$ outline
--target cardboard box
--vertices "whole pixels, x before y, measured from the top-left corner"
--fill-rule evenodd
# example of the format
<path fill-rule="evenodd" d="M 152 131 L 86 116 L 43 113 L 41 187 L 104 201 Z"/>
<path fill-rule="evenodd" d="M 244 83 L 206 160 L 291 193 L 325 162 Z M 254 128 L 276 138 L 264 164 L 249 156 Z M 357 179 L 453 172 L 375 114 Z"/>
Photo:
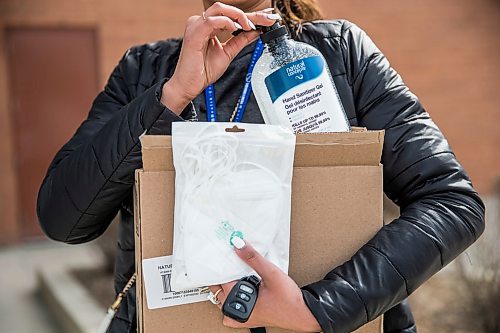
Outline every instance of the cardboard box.
<path fill-rule="evenodd" d="M 290 264 L 289 275 L 301 286 L 322 279 L 328 271 L 346 261 L 363 245 L 373 237 L 383 224 L 382 168 L 379 163 L 383 144 L 383 131 L 358 131 L 346 133 L 318 134 L 302 134 L 297 136 L 296 152 L 293 171 Z M 141 264 L 144 259 L 166 256 L 172 254 L 174 193 L 174 170 L 172 161 L 171 138 L 167 136 L 143 136 L 142 141 L 143 169 L 136 171 L 135 195 L 136 265 L 138 271 L 137 288 L 138 301 L 137 305 L 139 332 L 145 333 L 164 332 L 248 332 L 248 330 L 234 330 L 222 326 L 222 315 L 218 308 L 209 302 L 202 302 L 150 310 L 147 305 Z M 382 328 L 382 318 L 378 318 L 355 332 L 362 333 L 379 333 Z M 272 333 L 284 332 L 284 330 L 268 329 Z"/>

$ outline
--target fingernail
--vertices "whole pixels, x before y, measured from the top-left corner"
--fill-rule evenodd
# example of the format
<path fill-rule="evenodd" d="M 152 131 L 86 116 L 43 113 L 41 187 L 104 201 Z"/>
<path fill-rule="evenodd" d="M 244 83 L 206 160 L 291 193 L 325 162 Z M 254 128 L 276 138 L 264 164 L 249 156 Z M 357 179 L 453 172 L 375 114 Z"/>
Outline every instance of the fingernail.
<path fill-rule="evenodd" d="M 238 29 L 243 29 L 241 25 L 239 23 L 235 22 L 234 21 L 234 26 Z"/>
<path fill-rule="evenodd" d="M 272 13 L 274 14 L 267 14 L 266 17 L 271 20 L 277 20 L 281 19 L 281 16 L 278 14 Z"/>
<path fill-rule="evenodd" d="M 232 245 L 238 249 L 242 249 L 246 244 L 244 240 L 238 236 L 234 236 L 231 240 Z"/>
<path fill-rule="evenodd" d="M 271 8 L 267 8 L 260 11 L 266 13 L 271 13 L 276 9 L 273 7 L 269 7 Z"/>
<path fill-rule="evenodd" d="M 249 20 L 248 23 L 253 30 L 256 30 L 256 27 L 253 22 Z"/>

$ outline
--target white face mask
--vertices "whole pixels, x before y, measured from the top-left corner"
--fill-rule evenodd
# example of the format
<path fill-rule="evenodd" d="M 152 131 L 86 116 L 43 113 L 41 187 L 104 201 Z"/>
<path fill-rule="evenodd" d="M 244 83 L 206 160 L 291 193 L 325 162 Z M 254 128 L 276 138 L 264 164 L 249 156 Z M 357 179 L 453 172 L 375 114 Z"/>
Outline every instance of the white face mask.
<path fill-rule="evenodd" d="M 231 237 L 237 235 L 250 241 L 261 254 L 268 257 L 286 273 L 288 266 L 291 180 L 295 143 L 295 136 L 289 131 L 277 126 L 244 124 L 237 125 L 246 132 L 237 133 L 225 132 L 226 128 L 235 125 L 226 123 L 174 123 L 173 128 L 173 148 L 176 177 L 174 242 L 172 287 L 176 290 L 223 283 L 238 279 L 253 272 L 236 255 L 231 244 Z"/>

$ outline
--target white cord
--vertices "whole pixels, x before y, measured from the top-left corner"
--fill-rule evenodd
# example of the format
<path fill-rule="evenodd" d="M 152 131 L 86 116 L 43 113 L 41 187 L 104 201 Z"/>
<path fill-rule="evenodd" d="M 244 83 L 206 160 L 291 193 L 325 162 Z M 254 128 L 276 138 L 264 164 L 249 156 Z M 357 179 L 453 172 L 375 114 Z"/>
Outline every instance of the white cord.
<path fill-rule="evenodd" d="M 177 226 L 181 239 L 196 237 L 193 233 L 198 234 L 209 225 L 199 225 L 205 220 L 198 215 L 198 210 L 191 206 L 194 201 L 209 203 L 201 214 L 210 217 L 212 221 L 227 215 L 226 208 L 235 202 L 222 202 L 234 194 L 250 204 L 256 200 L 275 199 L 282 193 L 280 189 L 281 180 L 275 173 L 265 166 L 254 162 L 246 161 L 238 161 L 238 149 L 240 145 L 240 140 L 237 133 L 225 132 L 219 128 L 207 126 L 204 130 L 198 133 L 186 144 L 179 155 L 176 171 L 184 180 L 180 202 L 176 200 L 176 205 L 180 205 L 178 222 Z M 184 255 L 191 249 L 186 240 L 183 247 L 176 247 L 175 257 L 185 262 Z M 231 244 L 228 242 L 216 241 L 212 235 L 205 235 L 207 240 L 215 248 L 226 248 Z M 272 224 L 266 223 L 266 234 L 271 235 L 276 234 L 277 230 Z M 215 186 L 223 185 L 232 192 L 221 196 L 220 190 L 214 190 Z M 234 266 L 236 259 L 228 257 L 218 259 L 228 265 Z M 245 171 L 252 175 L 252 179 L 243 179 L 234 175 Z M 259 234 L 257 225 L 264 221 L 253 221 L 256 228 L 255 232 Z M 184 266 L 186 279 L 189 279 L 188 273 L 189 267 Z M 243 221 L 229 221 L 233 224 L 238 225 Z"/>

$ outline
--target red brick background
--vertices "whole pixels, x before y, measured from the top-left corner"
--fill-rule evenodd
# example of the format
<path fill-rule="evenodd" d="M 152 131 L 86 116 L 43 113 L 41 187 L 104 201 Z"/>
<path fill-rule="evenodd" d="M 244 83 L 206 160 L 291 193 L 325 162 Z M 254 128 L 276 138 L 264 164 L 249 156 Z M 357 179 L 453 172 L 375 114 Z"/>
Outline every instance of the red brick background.
<path fill-rule="evenodd" d="M 405 1 L 387 0 L 368 3 L 362 0 L 335 1 L 323 1 L 325 9 L 334 16 L 346 18 L 356 23 L 366 30 L 400 73 L 409 87 L 419 96 L 428 111 L 447 137 L 460 161 L 465 165 L 477 189 L 484 194 L 492 193 L 494 182 L 500 175 L 500 2 L 492 0 L 475 0 Z"/>
<path fill-rule="evenodd" d="M 405 1 L 395 0 L 374 1 L 356 0 L 320 0 L 328 18 L 343 18 L 353 21 L 366 30 L 400 73 L 414 93 L 418 95 L 436 122 L 447 136 L 459 159 L 465 166 L 478 190 L 486 195 L 492 192 L 493 185 L 500 175 L 500 156 L 498 147 L 500 143 L 500 64 L 499 60 L 500 46 L 500 2 L 493 0 L 409 0 Z M 11 119 L 8 108 L 9 99 L 7 75 L 8 67 L 3 46 L 5 27 L 92 27 L 97 29 L 101 85 L 105 82 L 110 72 L 126 49 L 132 45 L 182 34 L 185 19 L 189 16 L 202 11 L 201 0 L 154 0 L 130 1 L 104 0 L 0 0 L 0 154 L 2 161 L 0 168 L 0 229 L 6 239 L 15 234 L 15 222 L 17 217 L 15 173 L 15 153 L 13 149 Z"/>

